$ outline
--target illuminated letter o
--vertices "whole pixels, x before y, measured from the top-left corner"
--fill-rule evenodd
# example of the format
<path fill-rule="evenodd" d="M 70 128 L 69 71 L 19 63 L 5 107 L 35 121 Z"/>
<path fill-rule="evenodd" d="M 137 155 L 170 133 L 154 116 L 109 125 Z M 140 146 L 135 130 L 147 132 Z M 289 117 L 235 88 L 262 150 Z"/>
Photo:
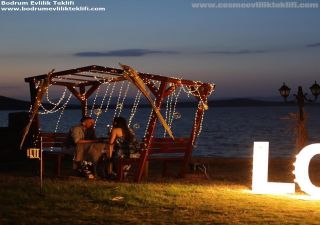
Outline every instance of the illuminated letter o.
<path fill-rule="evenodd" d="M 318 198 L 320 198 L 320 188 L 312 184 L 312 183 L 309 176 L 309 165 L 311 160 L 315 155 L 320 154 L 320 144 L 312 144 L 303 148 L 296 157 L 295 168 L 295 182 L 300 186 L 301 190 L 305 192 L 313 197 Z"/>

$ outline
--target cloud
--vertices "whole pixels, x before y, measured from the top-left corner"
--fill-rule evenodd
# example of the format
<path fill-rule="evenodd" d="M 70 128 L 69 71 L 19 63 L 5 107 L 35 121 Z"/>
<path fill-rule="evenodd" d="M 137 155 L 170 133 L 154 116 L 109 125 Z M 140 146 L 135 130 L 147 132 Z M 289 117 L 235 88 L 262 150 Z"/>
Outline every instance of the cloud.
<path fill-rule="evenodd" d="M 320 42 L 317 43 L 307 44 L 306 47 L 311 48 L 320 47 Z"/>
<path fill-rule="evenodd" d="M 243 50 L 231 51 L 227 51 L 223 50 L 221 51 L 210 51 L 206 52 L 206 54 L 210 54 L 225 55 L 242 55 L 257 54 L 261 54 L 269 52 L 265 50 Z"/>
<path fill-rule="evenodd" d="M 125 49 L 121 50 L 107 51 L 98 52 L 100 51 L 84 52 L 79 52 L 74 54 L 74 56 L 81 57 L 138 57 L 151 54 L 177 54 L 180 52 L 172 51 L 153 50 L 143 49 Z"/>
<path fill-rule="evenodd" d="M 0 85 L 0 87 L 1 91 L 6 90 L 4 91 L 11 90 L 17 90 L 19 88 L 23 87 L 23 85 L 19 86 L 15 85 Z"/>

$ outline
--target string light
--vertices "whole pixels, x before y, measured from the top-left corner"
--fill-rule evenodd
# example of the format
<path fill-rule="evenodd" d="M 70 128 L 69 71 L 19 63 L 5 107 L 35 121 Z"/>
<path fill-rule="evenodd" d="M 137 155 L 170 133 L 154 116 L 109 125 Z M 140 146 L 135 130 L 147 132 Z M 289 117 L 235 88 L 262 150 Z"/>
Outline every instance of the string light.
<path fill-rule="evenodd" d="M 99 117 L 103 112 L 102 108 L 103 106 L 103 104 L 107 95 L 110 85 L 110 83 L 106 82 L 108 83 L 102 83 L 107 85 L 106 90 L 102 99 L 99 109 L 100 113 L 95 115 L 97 116 L 96 117 L 94 127 L 95 128 L 97 124 Z"/>
<path fill-rule="evenodd" d="M 65 98 L 66 93 L 67 89 L 65 88 L 63 93 L 58 102 L 56 103 L 55 103 L 51 101 L 50 102 L 48 91 L 49 93 L 49 89 L 46 90 L 46 96 L 47 96 L 46 98 L 49 103 L 53 105 L 54 105 L 52 109 L 48 109 L 44 107 L 42 103 L 40 101 L 40 105 L 39 106 L 45 111 L 43 112 L 39 112 L 39 114 L 51 114 L 56 112 L 62 109 L 63 108 L 63 104 L 61 107 L 57 108 Z"/>
<path fill-rule="evenodd" d="M 137 108 L 141 98 L 142 92 L 138 90 L 136 95 L 135 98 L 132 109 L 131 110 L 130 116 L 128 122 L 128 126 L 130 126 L 130 125 L 135 114 L 136 114 Z"/>
<path fill-rule="evenodd" d="M 93 103 L 90 114 L 91 117 L 93 113 L 94 108 L 95 110 L 95 106 L 97 98 L 97 97 L 99 93 L 101 85 L 99 85 L 96 91 L 95 97 Z"/>
<path fill-rule="evenodd" d="M 57 103 L 54 103 L 54 102 L 50 100 L 49 95 L 49 87 L 53 86 L 52 85 L 51 83 L 48 88 L 46 90 L 46 99 L 50 104 L 55 105 L 59 105 L 64 98 L 67 88 L 65 87 L 61 98 L 59 99 Z"/>
<path fill-rule="evenodd" d="M 66 107 L 72 96 L 71 92 L 67 100 L 64 104 L 62 108 L 61 112 L 58 118 L 58 120 L 56 124 L 56 126 L 54 132 L 55 133 L 57 132 L 61 118 L 64 113 Z"/>
<path fill-rule="evenodd" d="M 166 114 L 165 112 L 166 117 L 165 119 L 169 127 L 171 128 L 170 124 L 170 120 L 172 108 L 172 104 L 173 96 L 172 94 L 167 97 Z M 166 129 L 164 129 L 164 132 L 163 137 L 165 137 L 167 132 L 166 133 Z"/>
<path fill-rule="evenodd" d="M 179 113 L 179 117 L 176 113 L 176 108 L 177 102 L 181 92 L 181 88 L 180 87 L 176 95 L 176 89 L 167 99 L 166 116 L 166 120 L 169 127 L 172 128 L 173 120 L 173 119 L 177 118 L 177 119 L 181 118 L 181 115 Z M 164 130 L 164 134 L 163 136 L 165 137 L 167 133 L 165 129 Z M 173 104 L 172 105 L 173 99 L 175 99 Z M 167 116 L 168 114 L 168 118 L 167 120 Z"/>
<path fill-rule="evenodd" d="M 174 117 L 175 119 L 176 109 L 177 102 L 178 100 L 181 92 L 181 88 L 179 88 L 179 90 L 177 94 L 176 93 L 174 90 L 173 95 L 175 98 L 173 109 L 171 119 L 169 122 L 171 128 Z M 181 118 L 181 115 L 180 116 Z"/>
<path fill-rule="evenodd" d="M 118 108 L 118 104 L 119 105 L 122 93 L 123 85 L 124 85 L 124 81 L 122 81 L 120 87 L 118 96 L 115 109 L 113 117 L 113 118 L 112 122 L 116 116 Z"/>
<path fill-rule="evenodd" d="M 144 136 L 145 139 L 146 137 L 146 136 L 148 133 L 147 134 L 148 128 L 149 127 L 153 112 L 153 108 L 151 108 L 151 110 L 148 120 L 145 131 Z"/>
<path fill-rule="evenodd" d="M 113 85 L 111 92 L 109 96 L 109 98 L 104 112 L 107 112 L 109 108 L 109 107 L 112 97 L 116 84 L 116 82 L 114 82 Z"/>

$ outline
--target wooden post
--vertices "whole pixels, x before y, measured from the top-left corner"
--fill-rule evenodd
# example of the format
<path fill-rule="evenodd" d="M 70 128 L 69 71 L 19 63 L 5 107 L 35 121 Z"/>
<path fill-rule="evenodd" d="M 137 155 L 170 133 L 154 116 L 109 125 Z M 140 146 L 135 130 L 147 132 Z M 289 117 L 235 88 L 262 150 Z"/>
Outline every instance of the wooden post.
<path fill-rule="evenodd" d="M 36 101 L 37 91 L 35 81 L 31 82 L 29 82 L 30 94 L 31 101 L 31 105 L 35 105 L 34 104 Z M 34 118 L 32 127 L 36 128 L 36 130 L 39 130 L 39 118 L 38 113 L 37 113 Z"/>
<path fill-rule="evenodd" d="M 153 111 L 150 121 L 149 126 L 148 126 L 145 138 L 144 137 L 145 148 L 142 152 L 135 179 L 138 182 L 140 182 L 142 178 L 143 173 L 146 167 L 147 160 L 148 156 L 148 152 L 156 125 L 157 119 L 156 113 L 154 112 Z M 160 109 L 164 99 L 167 83 L 166 81 L 162 81 L 156 96 L 155 106 Z"/>
<path fill-rule="evenodd" d="M 35 143 L 40 144 L 35 140 L 38 138 L 38 134 L 40 127 L 39 116 L 38 111 L 37 113 L 34 117 L 32 123 L 30 127 L 29 133 L 27 137 L 26 142 L 27 145 L 23 145 L 26 146 L 31 146 Z M 34 80 L 30 82 L 29 81 L 30 95 L 31 105 L 34 106 L 36 101 L 37 101 L 37 95 L 38 89 L 37 91 L 35 80 Z M 29 117 L 30 119 L 31 115 L 29 112 Z M 33 146 L 36 147 L 38 146 Z"/>
<path fill-rule="evenodd" d="M 190 144 L 190 148 L 184 159 L 184 166 L 181 171 L 182 176 L 186 172 L 188 164 L 189 163 L 192 156 L 192 150 L 197 138 L 199 132 L 201 128 L 201 125 L 205 109 L 204 107 L 204 103 L 207 104 L 208 95 L 209 95 L 212 90 L 213 87 L 207 84 L 204 84 L 200 89 L 199 93 L 198 91 L 199 96 L 195 97 L 198 99 L 197 113 L 196 113 L 194 121 L 192 130 L 190 136 L 191 143 Z"/>

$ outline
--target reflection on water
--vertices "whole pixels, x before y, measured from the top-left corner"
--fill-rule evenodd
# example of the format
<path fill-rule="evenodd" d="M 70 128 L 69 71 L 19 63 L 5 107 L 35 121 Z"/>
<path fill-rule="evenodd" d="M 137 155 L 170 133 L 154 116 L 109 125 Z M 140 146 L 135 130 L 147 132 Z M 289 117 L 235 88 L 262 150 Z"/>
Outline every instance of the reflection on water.
<path fill-rule="evenodd" d="M 293 128 L 291 120 L 281 119 L 292 112 L 296 112 L 296 107 L 220 107 L 216 108 L 212 107 L 207 112 L 204 119 L 202 132 L 197 142 L 194 155 L 200 156 L 231 156 L 252 157 L 253 141 L 270 141 L 270 156 L 289 156 L 294 148 Z M 175 136 L 189 136 L 190 134 L 195 113 L 195 109 L 191 108 L 177 108 L 177 113 L 173 115 L 173 132 Z M 320 142 L 320 108 L 316 107 L 307 107 L 306 110 L 308 114 L 308 128 L 310 143 Z M 138 137 L 142 138 L 145 132 L 146 124 L 150 114 L 150 108 L 139 109 L 131 123 Z M 77 124 L 81 116 L 80 110 L 66 110 L 62 116 L 58 129 L 59 132 L 67 132 L 70 126 Z M 112 122 L 114 111 L 111 110 L 94 116 L 99 116 L 96 128 L 99 136 L 106 136 L 109 128 L 106 126 Z M 41 116 L 41 129 L 47 131 L 54 131 L 60 113 L 55 114 Z M 0 126 L 7 126 L 7 119 L 8 111 L 0 111 Z M 164 130 L 160 125 L 156 131 L 156 136 L 163 136 Z M 121 115 L 127 118 L 130 116 L 130 109 L 124 109 Z M 162 111 L 164 117 L 166 112 Z"/>

